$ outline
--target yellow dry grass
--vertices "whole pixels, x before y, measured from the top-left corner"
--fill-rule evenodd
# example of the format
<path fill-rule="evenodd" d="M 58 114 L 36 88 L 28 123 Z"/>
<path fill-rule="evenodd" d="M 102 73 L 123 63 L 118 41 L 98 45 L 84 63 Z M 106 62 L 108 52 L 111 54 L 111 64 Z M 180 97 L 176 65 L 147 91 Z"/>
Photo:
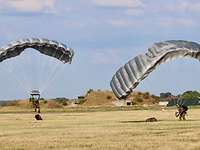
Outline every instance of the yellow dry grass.
<path fill-rule="evenodd" d="M 109 91 L 93 91 L 88 94 L 86 94 L 85 99 L 86 101 L 82 104 L 85 106 L 106 106 L 113 105 L 113 103 L 112 102 L 116 100 L 116 98 L 113 92 Z"/>
<path fill-rule="evenodd" d="M 108 149 L 111 150 L 161 150 L 180 150 L 184 149 L 191 150 L 200 150 L 200 109 L 189 109 L 188 121 L 179 121 L 174 118 L 174 110 L 168 110 L 164 111 L 156 110 L 145 110 L 123 111 L 92 112 L 86 112 L 82 113 L 78 112 L 72 113 L 46 113 L 42 114 L 44 121 L 34 121 L 34 113 L 4 113 L 0 114 L 0 149 L 27 150 L 41 149 L 40 150 L 50 149 L 85 150 L 91 149 L 98 150 Z M 155 117 L 160 121 L 149 123 L 143 121 L 149 117 Z"/>
<path fill-rule="evenodd" d="M 112 91 L 106 90 L 104 91 L 92 91 L 89 93 L 85 95 L 85 103 L 84 101 L 83 106 L 114 106 L 114 105 L 113 101 L 117 101 L 115 100 L 117 99 Z M 135 105 L 136 104 L 139 105 L 148 104 L 146 105 L 158 104 L 159 100 L 159 98 L 151 95 L 149 92 L 139 92 L 135 91 L 131 93 L 127 99 L 133 101 Z"/>

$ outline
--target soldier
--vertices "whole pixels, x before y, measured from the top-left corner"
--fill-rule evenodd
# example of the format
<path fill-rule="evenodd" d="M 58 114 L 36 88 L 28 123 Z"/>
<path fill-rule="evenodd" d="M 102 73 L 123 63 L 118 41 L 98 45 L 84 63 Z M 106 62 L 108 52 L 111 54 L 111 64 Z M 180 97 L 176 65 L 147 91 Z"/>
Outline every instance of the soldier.
<path fill-rule="evenodd" d="M 30 100 L 32 103 L 33 107 L 35 110 L 35 112 L 40 113 L 40 102 L 39 104 L 40 96 L 40 92 L 36 90 L 31 91 L 31 92 L 30 96 L 31 94 Z"/>
<path fill-rule="evenodd" d="M 33 101 L 34 105 L 33 103 L 35 109 L 35 113 L 36 112 L 40 113 L 40 107 L 39 100 L 37 99 Z"/>
<path fill-rule="evenodd" d="M 175 112 L 175 116 L 180 118 L 178 119 L 180 120 L 186 120 L 185 116 L 187 113 L 188 107 L 184 105 L 178 105 L 177 103 L 177 108 L 179 109 Z"/>

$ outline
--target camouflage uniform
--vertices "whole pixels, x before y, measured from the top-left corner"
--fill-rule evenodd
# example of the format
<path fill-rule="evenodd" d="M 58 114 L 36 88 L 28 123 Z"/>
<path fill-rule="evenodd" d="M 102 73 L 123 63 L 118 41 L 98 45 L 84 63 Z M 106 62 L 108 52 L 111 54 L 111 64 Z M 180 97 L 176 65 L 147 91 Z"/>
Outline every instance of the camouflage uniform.
<path fill-rule="evenodd" d="M 184 105 L 178 105 L 178 107 L 177 105 L 178 109 L 175 114 L 176 117 L 179 117 L 179 120 L 186 120 L 185 116 L 187 113 L 188 107 Z"/>

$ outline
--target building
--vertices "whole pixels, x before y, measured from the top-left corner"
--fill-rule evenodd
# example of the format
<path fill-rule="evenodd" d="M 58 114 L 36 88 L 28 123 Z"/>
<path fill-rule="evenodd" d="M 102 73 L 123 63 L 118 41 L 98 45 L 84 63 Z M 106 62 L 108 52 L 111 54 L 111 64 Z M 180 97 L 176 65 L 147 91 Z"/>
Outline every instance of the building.
<path fill-rule="evenodd" d="M 173 102 L 177 102 L 178 98 L 178 97 L 173 95 L 169 92 L 165 93 L 160 93 L 160 98 L 159 105 L 164 106 L 168 106 L 169 104 L 169 103 Z"/>

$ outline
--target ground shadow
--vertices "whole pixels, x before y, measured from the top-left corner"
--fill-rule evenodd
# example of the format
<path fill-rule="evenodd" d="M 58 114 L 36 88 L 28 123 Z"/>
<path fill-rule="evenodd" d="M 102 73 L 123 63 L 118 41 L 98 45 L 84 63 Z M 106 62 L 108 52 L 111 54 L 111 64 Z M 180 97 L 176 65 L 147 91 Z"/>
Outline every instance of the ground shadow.
<path fill-rule="evenodd" d="M 143 122 L 147 123 L 148 123 L 148 122 L 144 120 L 140 120 L 134 121 L 130 120 L 132 121 L 119 121 L 119 123 L 145 123 Z M 156 122 L 160 122 L 160 120 L 156 120 L 158 121 L 153 121 Z"/>
<path fill-rule="evenodd" d="M 145 120 L 128 120 L 126 121 L 117 121 L 120 123 L 150 123 Z M 163 121 L 169 122 L 180 121 L 176 119 L 172 120 L 158 120 L 153 122 L 165 122 Z M 198 121 L 196 122 L 200 121 L 200 119 L 190 119 L 186 120 L 183 120 L 179 122 L 185 122 L 194 121 Z"/>

